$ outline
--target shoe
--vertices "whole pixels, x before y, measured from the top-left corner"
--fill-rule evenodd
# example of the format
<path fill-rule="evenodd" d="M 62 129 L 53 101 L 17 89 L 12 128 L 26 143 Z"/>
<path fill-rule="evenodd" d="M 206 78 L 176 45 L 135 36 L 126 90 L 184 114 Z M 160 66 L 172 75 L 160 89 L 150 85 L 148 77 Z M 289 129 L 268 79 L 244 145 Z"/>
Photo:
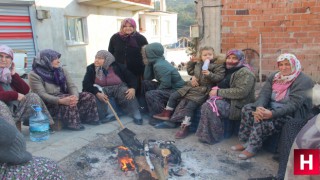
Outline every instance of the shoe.
<path fill-rule="evenodd" d="M 159 129 L 175 128 L 177 127 L 175 123 L 166 121 L 167 122 L 162 122 L 155 125 L 154 128 Z"/>
<path fill-rule="evenodd" d="M 189 126 L 181 125 L 181 127 L 175 135 L 175 138 L 178 139 L 183 139 L 187 137 L 189 133 L 188 128 L 189 130 Z"/>
<path fill-rule="evenodd" d="M 67 126 L 66 129 L 74 131 L 81 131 L 85 130 L 85 127 L 82 125 L 81 124 L 78 128 L 72 127 Z"/>
<path fill-rule="evenodd" d="M 252 153 L 249 152 L 245 150 L 240 153 L 242 154 L 239 154 L 238 158 L 242 160 L 246 160 L 256 155 L 253 153 Z"/>
<path fill-rule="evenodd" d="M 170 110 L 164 109 L 161 113 L 154 115 L 153 114 L 153 118 L 163 120 L 167 120 L 165 121 L 169 120 L 173 112 L 174 111 Z"/>
<path fill-rule="evenodd" d="M 231 147 L 231 150 L 236 151 L 241 151 L 245 150 L 245 148 L 242 144 L 238 144 L 236 145 Z"/>
<path fill-rule="evenodd" d="M 141 118 L 139 119 L 133 118 L 133 122 L 138 125 L 142 125 L 143 123 L 143 119 Z"/>
<path fill-rule="evenodd" d="M 83 124 L 96 125 L 100 125 L 101 124 L 100 121 L 84 121 Z"/>
<path fill-rule="evenodd" d="M 116 120 L 116 117 L 112 114 L 108 114 L 110 115 L 108 115 L 103 119 L 99 121 L 103 124 Z"/>
<path fill-rule="evenodd" d="M 162 122 L 161 120 L 158 120 L 151 117 L 150 119 L 149 117 L 149 125 L 154 126 Z"/>

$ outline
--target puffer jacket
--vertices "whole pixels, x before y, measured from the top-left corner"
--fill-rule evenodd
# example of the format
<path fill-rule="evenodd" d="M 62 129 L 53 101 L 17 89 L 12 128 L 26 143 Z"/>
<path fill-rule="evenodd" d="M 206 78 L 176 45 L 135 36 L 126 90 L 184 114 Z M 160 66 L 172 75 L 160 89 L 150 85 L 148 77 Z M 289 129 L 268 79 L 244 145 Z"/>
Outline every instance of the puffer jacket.
<path fill-rule="evenodd" d="M 209 66 L 208 70 L 210 71 L 210 75 L 203 75 L 202 72 L 203 61 L 199 62 L 195 62 L 189 61 L 187 64 L 187 71 L 190 76 L 195 76 L 198 80 L 199 86 L 195 87 L 192 87 L 191 82 L 188 82 L 187 85 L 177 91 L 183 96 L 188 99 L 198 103 L 200 104 L 204 103 L 207 98 L 210 91 L 213 86 L 217 86 L 215 85 L 224 78 L 225 74 L 225 69 L 223 65 L 224 64 L 220 64 L 216 63 L 217 59 L 216 57 L 215 59 L 211 60 Z"/>
<path fill-rule="evenodd" d="M 152 43 L 148 45 L 147 45 L 142 48 L 142 52 L 143 60 L 146 66 L 145 65 L 144 78 L 145 80 L 149 80 L 156 79 L 159 83 L 158 89 L 160 90 L 165 89 L 172 89 L 176 90 L 182 87 L 185 83 L 183 79 L 181 77 L 178 71 L 166 60 L 165 59 L 163 55 L 164 54 L 164 50 L 163 46 L 159 43 Z"/>

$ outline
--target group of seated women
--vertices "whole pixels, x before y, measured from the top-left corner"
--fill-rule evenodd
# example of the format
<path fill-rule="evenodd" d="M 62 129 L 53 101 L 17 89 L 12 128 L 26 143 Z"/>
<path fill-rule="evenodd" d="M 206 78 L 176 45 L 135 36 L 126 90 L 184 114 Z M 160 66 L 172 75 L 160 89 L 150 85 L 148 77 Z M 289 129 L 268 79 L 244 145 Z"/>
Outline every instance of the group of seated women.
<path fill-rule="evenodd" d="M 175 136 L 178 140 L 187 137 L 190 124 L 195 122 L 192 114 L 197 108 L 201 109 L 200 121 L 197 125 L 196 134 L 200 142 L 214 144 L 222 140 L 227 129 L 226 124 L 233 126 L 232 131 L 239 131 L 239 138 L 241 143 L 230 148 L 235 151 L 241 151 L 238 158 L 245 159 L 253 157 L 261 148 L 264 140 L 273 134 L 281 132 L 280 163 L 286 165 L 290 149 L 295 136 L 311 116 L 312 102 L 307 92 L 314 86 L 312 80 L 302 72 L 299 60 L 292 54 L 281 54 L 276 61 L 279 70 L 269 76 L 256 100 L 254 95 L 255 91 L 255 77 L 246 63 L 243 52 L 239 50 L 231 50 L 227 52 L 224 62 L 219 62 L 212 47 L 204 47 L 200 49 L 199 58 L 192 58 L 187 65 L 188 74 L 192 77 L 189 83 L 185 83 L 178 72 L 164 57 L 164 47 L 159 43 L 152 43 L 142 47 L 142 56 L 145 64 L 144 77 L 141 87 L 141 96 L 145 99 L 150 115 L 150 123 L 157 128 L 173 128 L 180 124 L 180 128 Z M 0 45 L 0 114 L 7 123 L 13 125 L 19 120 L 28 125 L 28 119 L 34 111 L 29 107 L 33 104 L 40 104 L 52 125 L 57 118 L 62 121 L 65 128 L 72 130 L 85 130 L 83 124 L 97 125 L 111 121 L 109 117 L 110 113 L 107 103 L 111 97 L 115 99 L 117 105 L 124 111 L 133 117 L 133 122 L 139 125 L 143 123 L 136 94 L 138 87 L 138 80 L 126 66 L 116 62 L 115 57 L 109 52 L 103 49 L 97 52 L 93 63 L 88 66 L 83 82 L 83 92 L 79 92 L 66 69 L 61 67 L 60 60 L 61 54 L 51 49 L 42 50 L 35 58 L 32 65 L 32 70 L 29 74 L 29 85 L 24 82 L 15 71 L 12 49 L 5 45 Z M 154 119 L 158 119 L 157 123 L 151 123 Z M 102 92 L 97 86 L 103 87 Z"/>

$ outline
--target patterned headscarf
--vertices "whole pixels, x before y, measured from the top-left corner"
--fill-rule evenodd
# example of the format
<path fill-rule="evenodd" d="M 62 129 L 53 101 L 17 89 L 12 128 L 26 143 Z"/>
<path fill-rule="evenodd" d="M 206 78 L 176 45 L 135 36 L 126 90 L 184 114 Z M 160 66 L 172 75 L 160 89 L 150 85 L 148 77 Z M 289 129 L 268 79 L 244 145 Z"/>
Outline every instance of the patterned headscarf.
<path fill-rule="evenodd" d="M 240 66 L 244 65 L 245 61 L 245 57 L 243 52 L 239 50 L 235 49 L 231 49 L 233 50 L 229 50 L 226 54 L 226 59 L 231 55 L 235 55 L 238 59 L 239 60 L 238 64 L 230 64 L 226 62 L 226 68 L 229 69 L 236 67 L 242 67 Z"/>
<path fill-rule="evenodd" d="M 0 68 L 0 82 L 2 82 L 6 84 L 10 84 L 12 80 L 11 72 L 10 67 L 3 67 L 5 68 Z M 12 61 L 13 59 L 13 54 L 14 54 L 12 49 L 9 47 L 5 45 L 0 45 L 0 52 L 3 53 L 4 53 L 10 56 L 11 58 Z"/>
<path fill-rule="evenodd" d="M 124 19 L 121 23 L 121 25 L 120 30 L 118 34 L 122 40 L 128 42 L 128 45 L 132 47 L 139 47 L 137 42 L 135 36 L 138 36 L 139 34 L 136 30 L 136 21 L 135 23 L 134 19 L 130 18 L 128 18 Z M 127 23 L 131 24 L 134 30 L 133 33 L 129 34 L 124 33 L 123 30 L 123 29 L 126 24 Z"/>
<path fill-rule="evenodd" d="M 111 53 L 106 50 L 102 50 L 98 51 L 95 57 L 96 58 L 103 58 L 104 60 L 104 64 L 100 67 L 96 67 L 96 77 L 101 80 L 106 76 L 107 76 L 108 72 L 108 69 L 110 65 L 114 62 L 115 62 L 115 58 L 114 57 Z"/>
<path fill-rule="evenodd" d="M 282 100 L 285 96 L 287 92 L 288 89 L 301 72 L 301 66 L 300 62 L 296 57 L 295 55 L 288 53 L 284 53 L 286 54 L 281 54 L 277 59 L 277 63 L 281 62 L 285 60 L 288 60 L 291 66 L 291 74 L 289 75 L 282 75 L 281 72 L 276 73 L 273 80 L 273 84 L 272 87 L 273 91 L 276 95 L 275 99 L 278 101 Z"/>
<path fill-rule="evenodd" d="M 37 74 L 46 82 L 60 86 L 60 90 L 63 94 L 68 92 L 66 82 L 66 78 L 61 67 L 55 68 L 51 64 L 53 60 L 61 58 L 61 54 L 53 50 L 49 49 L 46 49 L 41 51 L 40 52 L 35 58 L 33 62 L 32 69 L 36 74 Z"/>

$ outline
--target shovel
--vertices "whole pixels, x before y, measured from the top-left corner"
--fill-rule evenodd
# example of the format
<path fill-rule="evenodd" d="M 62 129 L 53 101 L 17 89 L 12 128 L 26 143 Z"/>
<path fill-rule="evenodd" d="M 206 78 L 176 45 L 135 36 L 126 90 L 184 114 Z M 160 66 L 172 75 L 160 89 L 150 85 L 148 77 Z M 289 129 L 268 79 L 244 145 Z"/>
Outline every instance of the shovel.
<path fill-rule="evenodd" d="M 143 149 L 143 146 L 136 137 L 136 134 L 127 128 L 125 128 L 118 116 L 114 109 L 108 100 L 107 102 L 106 102 L 113 113 L 122 129 L 118 134 L 122 141 L 124 145 L 128 147 L 135 153 L 139 153 L 140 150 Z M 98 88 L 98 90 L 105 94 L 102 87 L 96 84 L 93 85 L 93 86 Z"/>

